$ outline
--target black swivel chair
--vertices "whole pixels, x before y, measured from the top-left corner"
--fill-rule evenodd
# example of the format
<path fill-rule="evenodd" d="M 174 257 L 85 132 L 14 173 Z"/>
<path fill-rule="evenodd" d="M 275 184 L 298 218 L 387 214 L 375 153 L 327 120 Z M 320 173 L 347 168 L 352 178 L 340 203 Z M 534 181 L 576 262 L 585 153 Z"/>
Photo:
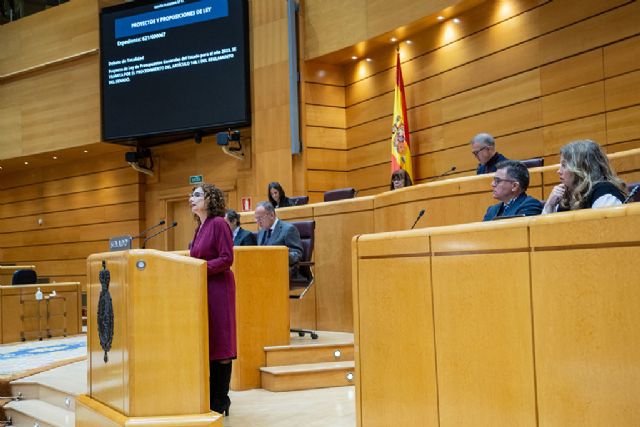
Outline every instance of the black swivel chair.
<path fill-rule="evenodd" d="M 309 196 L 292 196 L 294 197 L 289 197 L 289 201 L 291 202 L 291 206 L 299 206 L 308 204 L 309 198 Z"/>
<path fill-rule="evenodd" d="M 324 201 L 326 202 L 354 198 L 357 192 L 355 188 L 349 187 L 347 188 L 343 188 L 331 190 L 324 193 Z"/>
<path fill-rule="evenodd" d="M 529 158 L 531 159 L 521 160 L 521 161 L 528 169 L 537 167 L 541 167 L 544 166 L 544 158 Z"/>
<path fill-rule="evenodd" d="M 21 269 L 17 270 L 13 273 L 12 280 L 12 285 L 36 284 L 37 280 L 37 275 L 35 271 L 30 269 Z"/>
<path fill-rule="evenodd" d="M 297 265 L 298 267 L 297 272 L 292 273 L 290 277 L 290 293 L 289 295 L 290 299 L 302 299 L 314 282 L 314 277 L 312 269 L 314 265 L 312 258 L 314 248 L 315 232 L 315 220 L 292 222 L 290 223 L 298 229 L 303 247 L 303 253 L 301 261 Z M 313 340 L 318 338 L 317 332 L 311 330 L 291 328 L 290 332 L 297 332 L 299 336 L 304 337 L 305 334 L 309 334 Z"/>

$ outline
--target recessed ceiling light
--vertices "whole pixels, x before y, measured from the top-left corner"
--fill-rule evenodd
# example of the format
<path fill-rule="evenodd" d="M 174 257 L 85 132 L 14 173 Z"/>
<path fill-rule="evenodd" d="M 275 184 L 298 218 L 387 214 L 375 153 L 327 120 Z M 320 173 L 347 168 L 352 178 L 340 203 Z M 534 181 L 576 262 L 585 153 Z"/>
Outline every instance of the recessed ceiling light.
<path fill-rule="evenodd" d="M 453 21 L 455 24 L 459 24 L 461 22 L 459 18 L 454 18 Z"/>
<path fill-rule="evenodd" d="M 406 43 L 410 45 L 413 43 L 411 40 L 406 40 Z"/>
<path fill-rule="evenodd" d="M 25 161 L 24 164 L 27 165 L 30 163 L 27 161 Z"/>
<path fill-rule="evenodd" d="M 366 58 L 367 63 L 368 62 L 372 62 L 372 59 L 370 58 Z"/>
<path fill-rule="evenodd" d="M 88 153 L 88 150 L 83 150 L 84 153 Z"/>
<path fill-rule="evenodd" d="M 395 37 L 393 37 L 389 40 L 392 42 L 396 42 L 397 40 L 397 38 Z"/>
<path fill-rule="evenodd" d="M 56 156 L 51 157 L 54 159 L 52 160 L 56 160 L 59 158 Z"/>
<path fill-rule="evenodd" d="M 352 60 L 356 60 L 359 58 L 356 56 L 352 56 L 351 58 Z"/>
<path fill-rule="evenodd" d="M 4 169 L 2 168 L 4 167 L 0 166 L 0 171 Z"/>
<path fill-rule="evenodd" d="M 440 21 L 441 21 L 445 19 L 445 17 L 441 15 L 436 18 Z"/>

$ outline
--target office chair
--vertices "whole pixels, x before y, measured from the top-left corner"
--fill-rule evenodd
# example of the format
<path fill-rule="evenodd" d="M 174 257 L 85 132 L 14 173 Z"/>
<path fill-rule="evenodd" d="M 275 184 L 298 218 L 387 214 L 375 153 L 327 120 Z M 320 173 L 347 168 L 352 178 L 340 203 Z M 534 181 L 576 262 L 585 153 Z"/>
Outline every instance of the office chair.
<path fill-rule="evenodd" d="M 349 187 L 347 188 L 343 188 L 331 190 L 324 193 L 324 201 L 326 202 L 354 198 L 357 192 L 353 187 Z"/>
<path fill-rule="evenodd" d="M 290 289 L 289 299 L 302 299 L 314 282 L 314 277 L 312 269 L 314 265 L 312 258 L 314 248 L 315 232 L 315 220 L 305 221 L 291 222 L 297 229 L 300 235 L 303 248 L 302 260 L 297 265 L 298 269 L 291 274 L 289 283 Z M 290 332 L 297 332 L 299 336 L 304 337 L 305 334 L 309 334 L 312 339 L 317 339 L 318 335 L 315 331 L 303 329 L 291 328 Z"/>
<path fill-rule="evenodd" d="M 292 206 L 299 206 L 308 204 L 309 198 L 309 196 L 295 196 L 293 197 L 289 197 Z"/>
<path fill-rule="evenodd" d="M 17 270 L 13 273 L 12 280 L 12 285 L 36 284 L 37 280 L 37 275 L 35 271 L 30 269 L 21 269 Z"/>
<path fill-rule="evenodd" d="M 532 158 L 524 160 L 521 160 L 521 164 L 522 162 L 528 169 L 531 168 L 540 167 L 544 166 L 544 158 L 543 158 L 537 157 L 539 158 Z"/>

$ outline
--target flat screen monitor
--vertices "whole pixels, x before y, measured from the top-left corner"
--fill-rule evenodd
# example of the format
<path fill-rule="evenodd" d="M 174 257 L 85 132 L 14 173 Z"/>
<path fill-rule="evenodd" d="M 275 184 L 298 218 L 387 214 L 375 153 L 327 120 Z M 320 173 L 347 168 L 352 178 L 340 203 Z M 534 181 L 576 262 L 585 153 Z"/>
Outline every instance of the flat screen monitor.
<path fill-rule="evenodd" d="M 182 0 L 148 1 L 142 0 L 102 9 L 100 17 L 102 137 L 104 141 L 132 144 L 144 141 L 168 142 L 190 135 L 250 125 L 248 17 L 247 0 Z"/>

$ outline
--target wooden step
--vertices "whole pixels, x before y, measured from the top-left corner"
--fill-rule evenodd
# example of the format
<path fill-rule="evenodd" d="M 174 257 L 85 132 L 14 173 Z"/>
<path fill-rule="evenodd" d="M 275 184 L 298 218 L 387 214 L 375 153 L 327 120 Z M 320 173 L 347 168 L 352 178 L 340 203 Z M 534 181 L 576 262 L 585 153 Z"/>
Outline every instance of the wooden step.
<path fill-rule="evenodd" d="M 266 362 L 266 366 L 283 366 L 299 364 L 322 363 L 329 362 L 354 361 L 354 349 L 353 342 L 344 342 L 342 343 L 293 345 L 265 347 Z"/>
<path fill-rule="evenodd" d="M 23 400 L 21 401 L 15 401 L 7 403 L 3 408 L 7 417 L 11 419 L 13 426 L 21 427 L 22 426 L 29 427 L 37 425 L 40 427 L 75 427 L 75 413 L 61 408 L 46 402 L 38 400 Z"/>
<path fill-rule="evenodd" d="M 353 385 L 353 379 L 355 364 L 353 361 L 344 361 L 342 362 L 332 362 L 303 364 L 280 366 L 272 366 L 260 368 L 262 388 L 271 391 L 288 391 Z"/>

